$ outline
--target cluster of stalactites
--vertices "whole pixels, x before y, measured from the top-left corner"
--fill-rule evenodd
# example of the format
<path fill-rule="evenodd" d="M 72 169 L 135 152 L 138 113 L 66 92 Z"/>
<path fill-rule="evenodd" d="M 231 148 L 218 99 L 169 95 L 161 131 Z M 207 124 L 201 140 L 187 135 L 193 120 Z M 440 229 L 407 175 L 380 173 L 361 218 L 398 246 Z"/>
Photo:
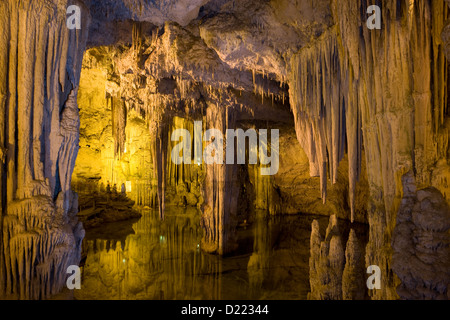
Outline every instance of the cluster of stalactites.
<path fill-rule="evenodd" d="M 280 88 L 275 88 L 273 86 L 274 81 L 278 81 L 276 79 L 272 79 L 268 74 L 266 74 L 264 70 L 260 73 L 253 69 L 252 71 L 253 93 L 257 95 L 261 96 L 261 103 L 263 104 L 265 99 L 271 99 L 272 106 L 276 102 L 280 102 L 284 105 L 287 98 L 284 89 L 286 85 L 286 80 L 284 76 L 281 76 L 280 82 Z M 276 89 L 276 93 L 272 90 Z"/>
<path fill-rule="evenodd" d="M 354 220 L 354 202 L 355 186 L 360 174 L 361 144 L 360 116 L 356 104 L 357 100 L 350 89 L 348 70 L 339 47 L 336 28 L 331 28 L 311 46 L 302 50 L 292 58 L 290 82 L 290 103 L 294 115 L 297 137 L 302 147 L 307 154 L 310 161 L 310 170 L 311 176 L 320 176 L 320 183 L 322 198 L 325 203 L 327 191 L 327 175 L 329 174 L 332 184 L 336 183 L 337 179 L 339 162 L 343 158 L 347 141 L 350 164 L 350 199 L 352 216 Z"/>
<path fill-rule="evenodd" d="M 347 149 L 349 161 L 349 196 L 353 221 L 356 186 L 360 171 L 363 129 L 370 169 L 368 173 L 371 184 L 381 187 L 387 211 L 391 211 L 395 189 L 394 177 L 396 168 L 407 167 L 414 163 L 418 174 L 419 182 L 426 185 L 429 178 L 424 174 L 437 159 L 446 153 L 447 145 L 439 143 L 447 108 L 446 83 L 448 68 L 443 52 L 443 45 L 440 37 L 448 12 L 446 4 L 441 1 L 402 2 L 390 1 L 382 6 L 382 30 L 371 30 L 366 27 L 367 11 L 369 0 L 362 3 L 334 3 L 337 25 L 328 30 L 312 45 L 303 49 L 292 58 L 289 84 L 291 108 L 294 114 L 298 139 L 309 157 L 312 176 L 320 176 L 322 195 L 325 200 L 328 171 L 332 183 L 336 181 L 338 164 Z M 410 154 L 415 151 L 414 159 L 398 158 L 397 154 Z M 411 135 L 415 136 L 413 145 L 404 142 L 411 140 Z M 409 121 L 412 113 L 414 122 Z"/>
<path fill-rule="evenodd" d="M 444 44 L 441 38 L 441 33 L 446 22 L 450 18 L 449 7 L 441 1 L 432 1 L 431 6 L 433 20 L 432 29 L 433 45 L 432 49 L 433 55 L 433 83 L 435 84 L 433 88 L 434 106 L 434 128 L 435 134 L 438 134 L 439 128 L 445 124 L 445 114 L 448 114 L 448 95 L 445 93 L 448 92 L 448 81 L 449 77 L 448 72 L 448 61 L 445 56 L 444 48 Z"/>
<path fill-rule="evenodd" d="M 132 31 L 132 45 L 134 53 L 137 55 L 139 54 L 142 48 L 143 37 L 142 36 L 142 24 L 138 22 L 134 22 L 133 24 Z"/>
<path fill-rule="evenodd" d="M 110 105 L 112 112 L 112 129 L 114 140 L 114 153 L 116 157 L 120 157 L 125 151 L 126 136 L 125 131 L 127 123 L 127 110 L 122 100 L 117 98 L 111 97 L 108 102 Z"/>

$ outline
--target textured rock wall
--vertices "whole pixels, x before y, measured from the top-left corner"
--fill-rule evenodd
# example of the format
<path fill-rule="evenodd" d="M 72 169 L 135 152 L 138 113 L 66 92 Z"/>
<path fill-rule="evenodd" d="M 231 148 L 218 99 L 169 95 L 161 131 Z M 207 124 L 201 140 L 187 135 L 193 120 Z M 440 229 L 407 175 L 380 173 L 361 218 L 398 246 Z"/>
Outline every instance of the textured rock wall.
<path fill-rule="evenodd" d="M 0 5 L 0 21 L 2 33 L 0 40 L 0 90 L 1 144 L 4 155 L 1 173 L 2 178 L 0 264 L 0 296 L 29 299 L 44 298 L 59 291 L 65 283 L 66 270 L 69 265 L 78 263 L 84 231 L 76 219 L 77 197 L 70 189 L 70 181 L 78 149 L 79 124 L 78 109 L 76 99 L 82 58 L 87 35 L 86 28 L 79 31 L 69 31 L 66 27 L 66 1 L 2 1 Z M 83 19 L 83 26 L 88 26 L 87 14 Z"/>
<path fill-rule="evenodd" d="M 372 292 L 373 298 L 436 298 L 445 296 L 449 279 L 446 271 L 437 277 L 430 277 L 431 262 L 420 251 L 435 250 L 442 247 L 444 257 L 448 247 L 448 235 L 443 235 L 449 227 L 425 227 L 410 214 L 415 202 L 421 202 L 425 195 L 408 195 L 408 190 L 420 190 L 432 185 L 433 205 L 420 206 L 421 215 L 430 215 L 439 220 L 441 215 L 446 216 L 448 211 L 447 178 L 449 174 L 448 155 L 448 63 L 445 59 L 441 34 L 449 10 L 443 1 L 399 2 L 385 2 L 382 7 L 383 23 L 382 31 L 370 30 L 364 26 L 366 18 L 363 14 L 370 3 L 357 4 L 348 2 L 334 4 L 334 13 L 337 23 L 337 29 L 331 29 L 311 47 L 301 51 L 294 58 L 293 81 L 296 89 L 291 96 L 299 139 L 307 151 L 313 173 L 319 173 L 323 180 L 322 187 L 324 191 L 326 181 L 325 177 L 324 155 L 328 152 L 329 162 L 340 157 L 333 156 L 341 141 L 335 130 L 346 130 L 349 164 L 350 198 L 352 198 L 352 186 L 357 178 L 361 159 L 361 140 L 364 147 L 371 196 L 369 200 L 368 219 L 370 227 L 370 237 L 366 250 L 366 265 L 379 265 L 385 271 L 382 289 Z M 421 234 L 426 228 L 426 234 L 409 244 L 409 254 L 421 257 L 411 267 L 415 272 L 404 266 L 406 244 L 398 244 L 413 237 L 413 233 Z M 448 268 L 447 258 L 438 262 L 436 268 Z M 336 93 L 327 89 L 331 87 L 340 89 L 334 101 L 328 102 Z M 412 175 L 407 186 L 401 183 L 405 174 Z M 342 121 L 340 108 L 344 108 L 346 126 L 341 126 Z M 321 60 L 313 59 L 313 53 L 323 52 Z M 400 242 L 391 248 L 392 239 Z M 296 70 L 309 70 L 307 75 Z M 405 202 L 412 202 L 409 207 L 401 204 Z M 430 245 L 429 238 L 438 239 Z M 333 177 L 332 165 L 329 174 Z"/>
<path fill-rule="evenodd" d="M 392 240 L 392 246 L 394 251 L 392 263 L 393 271 L 399 276 L 401 283 L 397 290 L 400 297 L 407 299 L 433 299 L 446 300 L 450 298 L 450 239 L 449 235 L 450 225 L 450 208 L 447 202 L 439 191 L 433 187 L 417 190 L 413 175 L 409 173 L 402 178 L 404 193 L 397 218 L 397 222 Z"/>

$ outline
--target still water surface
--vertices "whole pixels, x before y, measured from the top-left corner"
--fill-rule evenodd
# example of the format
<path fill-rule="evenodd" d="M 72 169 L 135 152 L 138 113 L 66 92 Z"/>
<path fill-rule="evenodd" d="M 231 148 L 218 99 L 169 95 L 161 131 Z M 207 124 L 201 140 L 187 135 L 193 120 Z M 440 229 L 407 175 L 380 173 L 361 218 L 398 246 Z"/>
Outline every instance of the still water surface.
<path fill-rule="evenodd" d="M 312 220 L 319 219 L 320 225 L 326 227 L 329 218 L 306 216 L 286 216 L 270 217 L 263 213 L 258 213 L 254 223 L 246 227 L 242 226 L 238 228 L 238 237 L 239 247 L 236 252 L 224 257 L 203 253 L 200 247 L 202 232 L 200 225 L 200 215 L 196 210 L 189 213 L 169 208 L 166 213 L 165 221 L 160 221 L 156 210 L 141 210 L 142 216 L 138 221 L 112 224 L 100 229 L 87 231 L 84 242 L 82 268 L 82 289 L 75 292 L 75 299 L 179 299 L 235 300 L 258 299 L 306 299 L 309 288 L 309 243 Z"/>

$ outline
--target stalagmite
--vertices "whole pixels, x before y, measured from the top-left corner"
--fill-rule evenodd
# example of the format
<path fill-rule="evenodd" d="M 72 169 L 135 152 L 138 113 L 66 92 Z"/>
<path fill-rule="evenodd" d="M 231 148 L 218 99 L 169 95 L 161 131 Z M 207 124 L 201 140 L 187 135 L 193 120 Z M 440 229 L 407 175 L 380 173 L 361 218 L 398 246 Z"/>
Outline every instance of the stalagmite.
<path fill-rule="evenodd" d="M 310 270 L 310 279 L 311 291 L 308 295 L 308 299 L 313 300 L 338 300 L 342 299 L 342 276 L 344 268 L 345 259 L 344 254 L 344 250 L 342 246 L 342 237 L 338 227 L 338 221 L 335 215 L 330 217 L 324 240 L 319 231 L 319 224 L 317 220 L 313 221 L 310 243 L 310 247 L 311 253 L 309 262 Z"/>
<path fill-rule="evenodd" d="M 365 297 L 364 261 L 361 248 L 357 238 L 355 230 L 351 229 L 348 238 L 344 255 L 344 249 L 342 241 L 343 236 L 341 231 L 338 226 L 338 221 L 335 215 L 330 217 L 325 237 L 323 238 L 319 230 L 319 223 L 317 220 L 313 221 L 310 242 L 310 247 L 311 253 L 309 262 L 311 291 L 308 295 L 308 299 L 319 300 L 350 300 L 363 300 Z"/>
<path fill-rule="evenodd" d="M 350 232 L 348 241 L 346 246 L 345 257 L 346 260 L 342 278 L 342 296 L 344 300 L 364 300 L 365 292 L 364 288 L 365 284 L 364 273 L 364 262 L 363 252 L 360 245 L 356 235 L 356 232 L 352 229 Z"/>
<path fill-rule="evenodd" d="M 321 281 L 320 266 L 320 248 L 323 238 L 320 233 L 319 227 L 319 223 L 317 220 L 313 220 L 310 241 L 310 255 L 309 264 L 310 276 L 309 274 L 311 291 L 308 295 L 308 299 L 313 300 L 317 300 L 321 299 L 320 292 Z"/>

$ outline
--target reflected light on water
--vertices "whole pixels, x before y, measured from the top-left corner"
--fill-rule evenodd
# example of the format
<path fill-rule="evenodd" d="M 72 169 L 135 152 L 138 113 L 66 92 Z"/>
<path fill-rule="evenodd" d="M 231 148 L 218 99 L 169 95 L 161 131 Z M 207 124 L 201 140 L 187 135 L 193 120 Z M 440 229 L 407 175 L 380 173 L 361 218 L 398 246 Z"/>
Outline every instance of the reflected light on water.
<path fill-rule="evenodd" d="M 157 210 L 143 210 L 141 219 L 132 225 L 134 234 L 130 234 L 118 241 L 111 234 L 108 238 L 87 232 L 83 253 L 84 258 L 82 285 L 82 289 L 75 292 L 75 299 L 149 299 L 153 300 L 166 299 L 206 299 L 210 300 L 231 299 L 305 299 L 309 289 L 309 240 L 312 217 L 267 217 L 262 213 L 258 214 L 254 222 L 245 228 L 238 229 L 239 248 L 233 254 L 223 257 L 203 253 L 200 247 L 203 231 L 200 226 L 201 213 L 183 213 L 180 209 L 168 208 L 164 222 L 159 220 Z"/>

